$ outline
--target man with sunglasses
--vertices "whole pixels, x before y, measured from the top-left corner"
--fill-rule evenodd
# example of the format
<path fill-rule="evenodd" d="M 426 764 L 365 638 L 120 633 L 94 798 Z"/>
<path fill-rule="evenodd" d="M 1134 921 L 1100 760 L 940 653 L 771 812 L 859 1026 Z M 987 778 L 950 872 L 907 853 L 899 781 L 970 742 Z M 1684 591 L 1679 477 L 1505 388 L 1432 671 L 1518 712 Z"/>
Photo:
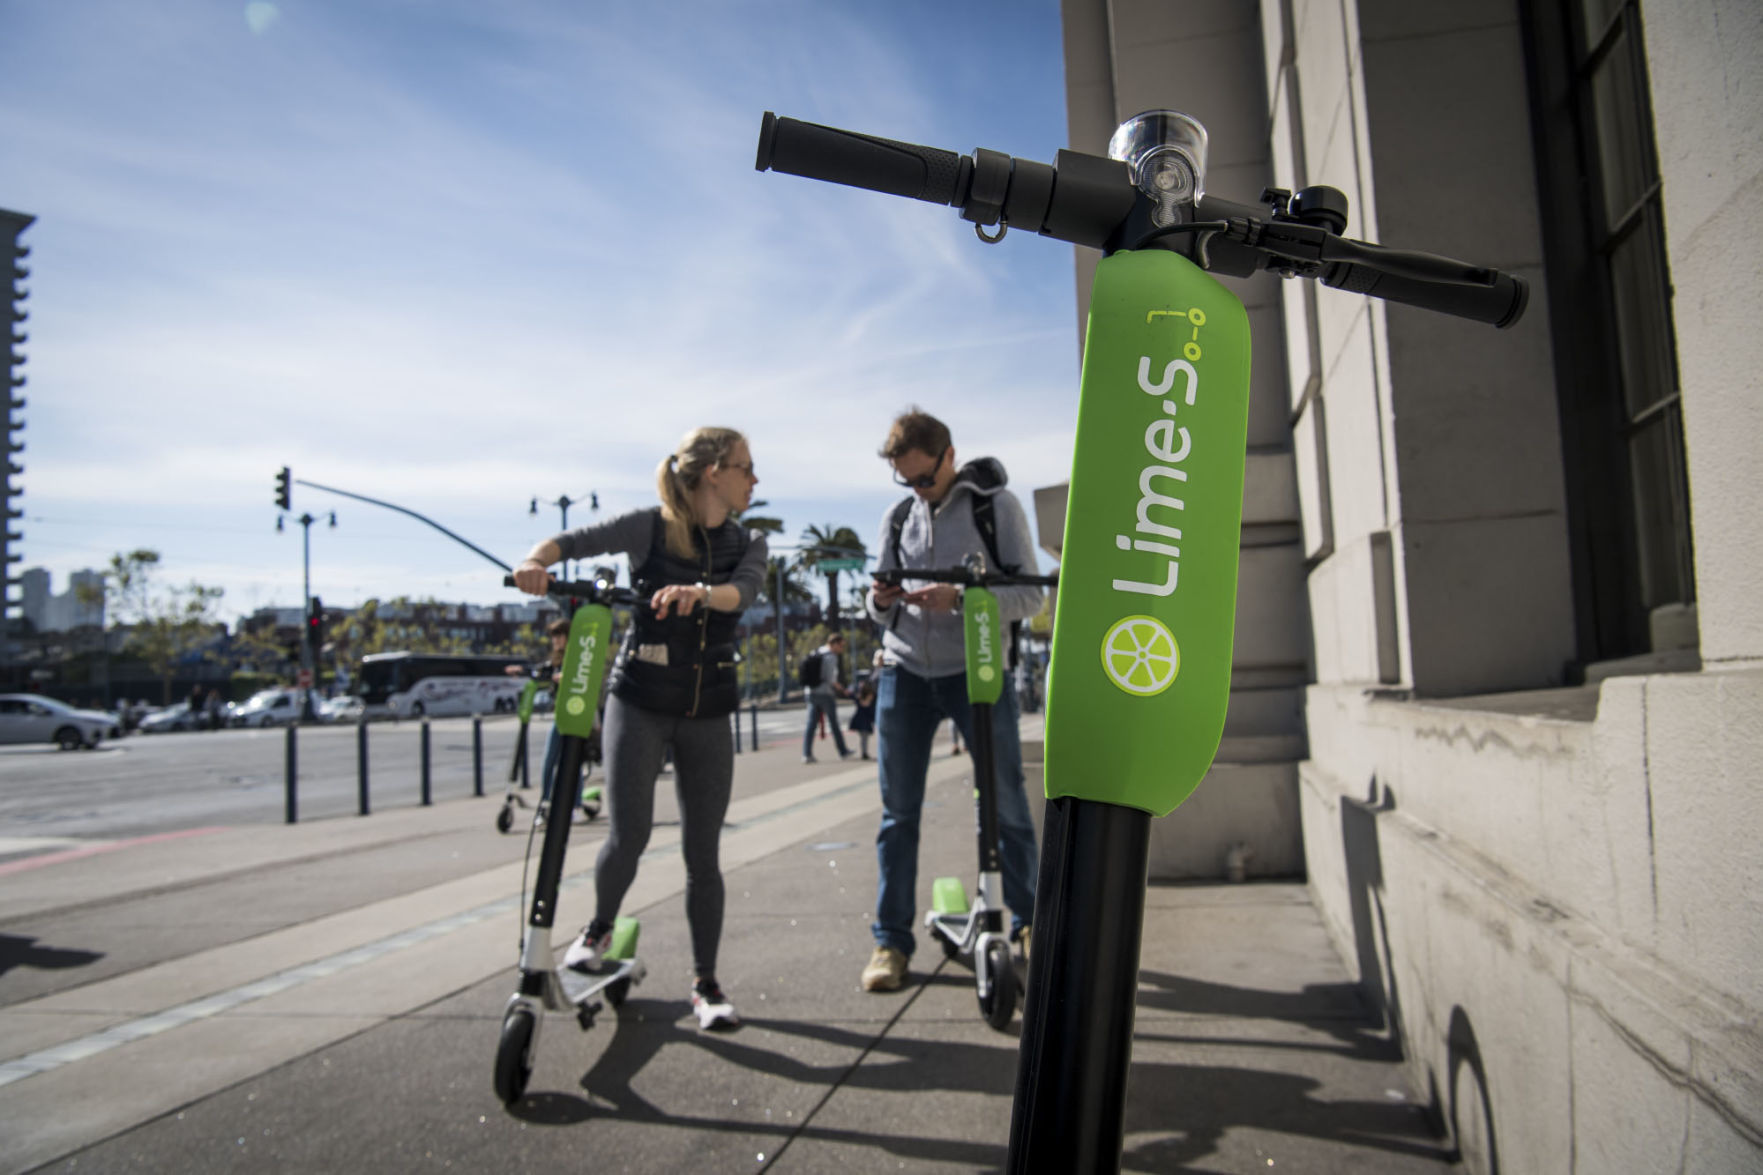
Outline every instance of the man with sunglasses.
<path fill-rule="evenodd" d="M 861 975 L 865 991 L 894 991 L 902 986 L 913 949 L 920 818 L 934 734 L 941 720 L 950 719 L 972 745 L 971 713 L 966 694 L 964 634 L 958 586 L 907 580 L 902 586 L 873 582 L 866 600 L 869 614 L 882 627 L 884 663 L 877 686 L 876 723 L 883 814 L 877 840 L 879 877 L 872 957 Z M 896 418 L 879 454 L 891 464 L 896 483 L 913 491 L 884 514 L 878 544 L 878 570 L 955 567 L 974 554 L 984 555 L 987 567 L 1034 575 L 1038 570 L 1027 517 L 998 460 L 984 457 L 960 466 L 947 425 L 916 408 Z M 1038 864 L 1034 827 L 1025 789 L 1015 693 L 1006 689 L 992 711 L 1004 900 L 1011 912 L 1011 934 L 1027 953 Z M 1029 585 L 994 588 L 1003 622 L 1027 620 L 1041 608 L 1042 590 Z"/>

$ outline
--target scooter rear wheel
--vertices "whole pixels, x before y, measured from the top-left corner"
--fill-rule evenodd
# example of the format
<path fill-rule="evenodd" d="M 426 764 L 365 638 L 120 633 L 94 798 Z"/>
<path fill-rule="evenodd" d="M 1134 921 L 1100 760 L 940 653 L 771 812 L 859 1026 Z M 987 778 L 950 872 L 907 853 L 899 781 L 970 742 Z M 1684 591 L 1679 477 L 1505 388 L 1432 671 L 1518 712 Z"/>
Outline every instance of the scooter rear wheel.
<path fill-rule="evenodd" d="M 978 1001 L 982 1014 L 989 1025 L 996 1030 L 1003 1031 L 1008 1028 L 1015 1010 L 1018 992 L 1018 984 L 1008 942 L 994 938 L 988 942 L 985 954 L 985 962 L 990 979 L 990 992 L 980 996 Z"/>
<path fill-rule="evenodd" d="M 499 833 L 507 833 L 511 830 L 514 818 L 512 808 L 506 804 L 499 811 L 496 818 L 496 827 Z"/>
<path fill-rule="evenodd" d="M 534 1014 L 529 1008 L 519 1007 L 509 1012 L 504 1020 L 495 1062 L 494 1079 L 495 1092 L 505 1105 L 512 1105 L 523 1096 L 532 1072 L 532 1045 L 536 1024 Z"/>

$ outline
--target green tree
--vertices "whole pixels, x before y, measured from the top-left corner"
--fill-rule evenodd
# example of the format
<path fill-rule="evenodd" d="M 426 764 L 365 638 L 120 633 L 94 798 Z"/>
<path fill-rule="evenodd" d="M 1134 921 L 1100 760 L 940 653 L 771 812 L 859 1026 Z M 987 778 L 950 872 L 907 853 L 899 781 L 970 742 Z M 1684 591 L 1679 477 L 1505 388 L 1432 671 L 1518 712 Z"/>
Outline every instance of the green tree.
<path fill-rule="evenodd" d="M 754 515 L 754 511 L 769 509 L 769 503 L 764 500 L 757 500 L 749 503 L 747 510 L 737 515 L 737 520 L 750 529 L 757 530 L 767 535 L 782 533 L 785 528 L 782 518 L 765 515 Z"/>
<path fill-rule="evenodd" d="M 819 570 L 827 579 L 828 621 L 834 629 L 840 628 L 839 569 L 822 567 L 826 563 L 865 557 L 867 553 L 865 544 L 851 527 L 829 525 L 809 525 L 803 532 L 800 540 L 803 545 L 798 562 L 803 568 Z"/>
<path fill-rule="evenodd" d="M 96 588 L 83 585 L 78 595 L 83 603 L 102 603 L 112 628 L 125 631 L 124 649 L 139 657 L 162 682 L 162 702 L 170 703 L 171 684 L 177 668 L 192 652 L 211 659 L 216 638 L 225 631 L 214 614 L 225 590 L 192 581 L 185 585 L 162 589 L 154 580 L 162 557 L 157 551 L 143 548 L 113 555 Z"/>

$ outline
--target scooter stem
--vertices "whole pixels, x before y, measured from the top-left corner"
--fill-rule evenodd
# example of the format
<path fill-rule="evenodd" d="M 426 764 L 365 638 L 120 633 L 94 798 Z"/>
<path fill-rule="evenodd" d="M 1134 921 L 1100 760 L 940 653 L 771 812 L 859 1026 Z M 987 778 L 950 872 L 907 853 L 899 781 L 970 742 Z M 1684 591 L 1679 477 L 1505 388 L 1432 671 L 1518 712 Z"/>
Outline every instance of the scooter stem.
<path fill-rule="evenodd" d="M 970 707 L 971 718 L 969 739 L 975 786 L 979 791 L 977 829 L 979 870 L 982 874 L 1001 872 L 997 810 L 997 792 L 998 782 L 995 772 L 995 755 L 992 722 L 992 703 L 977 703 Z"/>
<path fill-rule="evenodd" d="M 1064 796 L 1047 801 L 1043 851 L 1037 889 L 1035 939 L 1024 1006 L 1022 1040 L 1006 1171 L 1014 1175 L 1086 1175 L 1118 1172 L 1124 1136 L 1124 1116 L 1147 875 L 1150 814 L 1134 808 Z"/>

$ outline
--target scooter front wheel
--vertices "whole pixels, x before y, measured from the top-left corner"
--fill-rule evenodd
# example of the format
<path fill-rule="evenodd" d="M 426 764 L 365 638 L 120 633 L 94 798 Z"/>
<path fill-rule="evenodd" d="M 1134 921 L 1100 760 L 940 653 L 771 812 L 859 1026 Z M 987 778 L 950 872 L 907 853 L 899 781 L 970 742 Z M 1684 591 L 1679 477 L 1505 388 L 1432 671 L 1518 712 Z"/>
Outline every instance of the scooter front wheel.
<path fill-rule="evenodd" d="M 504 1019 L 495 1062 L 494 1079 L 495 1092 L 505 1105 L 512 1105 L 523 1096 L 532 1072 L 533 1063 L 532 1048 L 536 1025 L 535 1013 L 528 1007 L 519 1007 L 510 1011 Z"/>
<path fill-rule="evenodd" d="M 1017 1003 L 1018 985 L 1008 943 L 1000 938 L 992 938 L 985 949 L 984 963 L 989 977 L 989 992 L 980 995 L 978 1000 L 981 1012 L 988 1024 L 997 1031 L 1004 1031 L 1010 1024 Z"/>
<path fill-rule="evenodd" d="M 511 830 L 514 818 L 512 809 L 510 805 L 504 804 L 497 815 L 495 823 L 498 832 L 506 834 Z"/>

